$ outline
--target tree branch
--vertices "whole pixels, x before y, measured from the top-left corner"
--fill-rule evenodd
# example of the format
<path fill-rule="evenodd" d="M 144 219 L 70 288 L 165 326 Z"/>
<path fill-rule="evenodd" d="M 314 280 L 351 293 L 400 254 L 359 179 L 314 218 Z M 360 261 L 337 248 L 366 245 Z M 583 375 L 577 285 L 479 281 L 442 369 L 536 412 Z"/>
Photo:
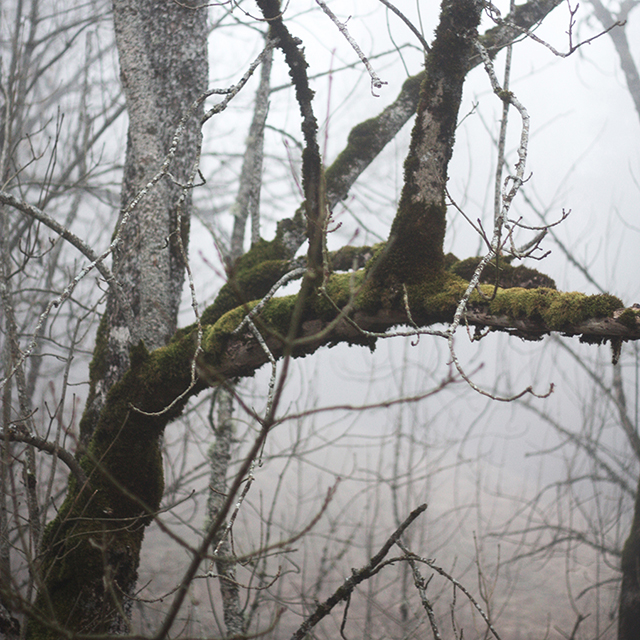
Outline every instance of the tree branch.
<path fill-rule="evenodd" d="M 390 549 L 401 537 L 404 532 L 420 514 L 426 510 L 427 504 L 422 504 L 414 510 L 386 541 L 377 554 L 372 557 L 367 565 L 357 570 L 352 570 L 352 574 L 343 583 L 328 599 L 318 605 L 316 609 L 292 635 L 291 640 L 301 640 L 306 637 L 315 626 L 339 603 L 349 597 L 357 585 L 371 577 Z"/>
<path fill-rule="evenodd" d="M 38 436 L 33 435 L 25 431 L 14 428 L 0 431 L 0 440 L 6 440 L 28 444 L 43 452 L 57 456 L 69 469 L 72 472 L 80 486 L 88 485 L 88 479 L 84 471 L 73 455 L 68 451 L 58 445 Z"/>

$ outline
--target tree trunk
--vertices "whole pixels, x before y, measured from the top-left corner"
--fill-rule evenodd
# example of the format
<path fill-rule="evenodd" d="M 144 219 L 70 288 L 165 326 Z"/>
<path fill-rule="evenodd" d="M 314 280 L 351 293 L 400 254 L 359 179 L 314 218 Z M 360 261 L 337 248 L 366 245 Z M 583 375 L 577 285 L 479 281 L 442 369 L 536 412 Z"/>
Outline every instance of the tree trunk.
<path fill-rule="evenodd" d="M 117 229 L 119 240 L 113 256 L 113 272 L 121 286 L 122 298 L 131 305 L 125 309 L 110 291 L 95 353 L 91 378 L 92 388 L 81 430 L 82 445 L 89 441 L 108 391 L 129 367 L 129 348 L 141 342 L 150 350 L 165 345 L 175 331 L 184 275 L 184 260 L 179 241 L 187 250 L 191 199 L 190 189 L 184 188 L 192 178 L 201 146 L 200 109 L 195 110 L 189 118 L 166 175 L 144 194 L 127 219 L 123 215 L 161 166 L 170 149 L 177 126 L 195 100 L 205 92 L 207 80 L 207 14 L 205 8 L 189 8 L 189 3 L 164 2 L 160 0 L 114 0 L 114 20 L 122 83 L 126 98 L 129 125 L 121 199 L 122 209 Z"/>
<path fill-rule="evenodd" d="M 114 0 L 115 31 L 129 119 L 129 126 L 122 192 L 122 209 L 117 230 L 119 240 L 113 256 L 113 270 L 122 294 L 117 298 L 110 290 L 105 311 L 98 333 L 91 370 L 91 388 L 81 426 L 81 446 L 78 453 L 92 487 L 79 487 L 72 478 L 66 500 L 57 517 L 48 527 L 43 542 L 39 593 L 28 626 L 28 638 L 61 637 L 56 628 L 84 632 L 125 632 L 128 615 L 128 596 L 135 587 L 144 528 L 151 519 L 148 507 L 157 508 L 164 488 L 158 430 L 148 424 L 131 429 L 136 421 L 118 418 L 116 423 L 103 411 L 108 392 L 131 366 L 130 348 L 138 344 L 142 359 L 146 350 L 164 346 L 175 331 L 183 281 L 184 257 L 188 243 L 190 192 L 185 186 L 191 181 L 199 158 L 201 109 L 192 110 L 166 174 L 132 207 L 132 202 L 163 164 L 180 120 L 207 88 L 207 9 L 202 5 L 154 0 Z"/>
<path fill-rule="evenodd" d="M 623 548 L 621 561 L 622 579 L 620 595 L 618 630 L 618 640 L 638 640 L 640 636 L 640 484 L 637 490 L 634 511 L 634 516 L 630 533 Z"/>

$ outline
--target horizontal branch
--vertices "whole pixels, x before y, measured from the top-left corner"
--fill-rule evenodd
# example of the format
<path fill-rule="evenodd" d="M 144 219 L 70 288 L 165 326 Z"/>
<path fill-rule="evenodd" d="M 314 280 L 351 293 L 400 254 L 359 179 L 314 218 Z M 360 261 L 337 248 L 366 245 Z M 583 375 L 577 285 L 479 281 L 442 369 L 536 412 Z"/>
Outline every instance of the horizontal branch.
<path fill-rule="evenodd" d="M 333 274 L 327 286 L 327 295 L 331 301 L 319 296 L 307 310 L 293 352 L 296 357 L 311 353 L 324 345 L 333 345 L 342 342 L 372 346 L 379 334 L 399 325 L 408 325 L 419 331 L 437 324 L 452 322 L 457 305 L 468 283 L 455 275 L 446 273 L 407 287 L 409 306 L 405 304 L 401 295 L 383 287 L 377 287 L 365 280 L 365 269 L 353 274 Z M 607 341 L 640 340 L 640 313 L 636 308 L 623 309 L 623 303 L 614 296 L 606 294 L 593 295 L 542 288 L 534 289 L 498 289 L 493 300 L 486 300 L 477 293 L 473 293 L 463 320 L 468 325 L 501 331 L 534 341 L 553 331 L 568 336 L 580 336 L 582 341 L 600 343 Z M 253 306 L 256 302 L 235 309 L 222 317 L 215 325 L 206 327 L 203 343 L 204 354 L 199 358 L 199 375 L 209 384 L 216 384 L 231 377 L 249 376 L 267 361 L 265 351 L 249 332 L 234 334 L 234 330 Z M 282 355 L 291 311 L 295 302 L 295 295 L 271 300 L 254 320 L 261 329 L 268 348 L 275 357 Z M 493 286 L 481 284 L 480 289 L 488 298 L 493 292 Z"/>
<path fill-rule="evenodd" d="M 589 318 L 583 321 L 569 324 L 560 332 L 566 336 L 579 336 L 587 342 L 599 339 L 605 340 L 609 339 L 640 340 L 640 325 L 637 320 L 638 316 L 634 313 L 637 317 L 635 326 L 624 323 L 612 317 Z M 493 315 L 482 310 L 468 309 L 466 313 L 467 323 L 475 326 L 491 328 L 504 331 L 528 339 L 535 339 L 553 332 L 543 321 L 527 318 L 511 318 L 506 315 Z"/>

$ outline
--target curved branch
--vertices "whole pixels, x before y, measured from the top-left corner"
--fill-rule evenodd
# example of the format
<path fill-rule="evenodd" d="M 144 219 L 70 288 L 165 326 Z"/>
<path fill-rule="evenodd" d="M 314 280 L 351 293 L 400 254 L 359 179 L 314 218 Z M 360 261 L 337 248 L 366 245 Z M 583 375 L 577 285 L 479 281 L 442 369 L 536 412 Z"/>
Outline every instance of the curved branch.
<path fill-rule="evenodd" d="M 18 442 L 28 444 L 39 450 L 52 455 L 56 455 L 69 469 L 75 477 L 80 487 L 90 484 L 84 471 L 76 459 L 70 452 L 56 444 L 48 441 L 45 439 L 14 428 L 10 428 L 6 430 L 0 430 L 0 440 L 6 440 L 12 442 Z"/>
<path fill-rule="evenodd" d="M 114 276 L 98 255 L 82 240 L 53 218 L 37 207 L 29 204 L 4 191 L 0 191 L 0 203 L 10 206 L 23 213 L 39 221 L 59 235 L 77 249 L 94 264 L 99 272 L 111 287 L 115 283 Z"/>
<path fill-rule="evenodd" d="M 356 180 L 415 113 L 418 105 L 420 86 L 425 77 L 424 71 L 407 79 L 395 101 L 384 109 L 380 114 L 355 126 L 350 133 L 346 147 L 326 171 L 327 200 L 331 209 L 346 196 Z M 517 6 L 513 12 L 506 16 L 504 23 L 489 30 L 481 37 L 481 42 L 493 58 L 498 51 L 511 43 L 524 32 L 538 23 L 563 0 L 531 0 L 525 4 Z M 482 62 L 479 54 L 472 51 L 468 57 L 467 72 Z"/>

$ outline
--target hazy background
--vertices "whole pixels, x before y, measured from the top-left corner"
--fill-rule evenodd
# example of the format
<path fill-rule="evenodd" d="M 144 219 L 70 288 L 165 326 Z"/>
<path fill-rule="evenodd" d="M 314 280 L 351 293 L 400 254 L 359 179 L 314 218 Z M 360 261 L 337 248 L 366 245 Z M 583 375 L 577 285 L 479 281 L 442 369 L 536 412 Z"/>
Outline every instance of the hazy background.
<path fill-rule="evenodd" d="M 250 610 L 255 603 L 254 630 L 269 628 L 279 606 L 287 610 L 270 637 L 283 638 L 356 567 L 363 566 L 414 507 L 427 501 L 429 510 L 411 527 L 406 540 L 415 553 L 433 559 L 476 594 L 505 640 L 569 637 L 578 616 L 587 616 L 575 638 L 614 638 L 619 554 L 631 520 L 632 499 L 572 443 L 582 436 L 635 491 L 639 471 L 621 429 L 610 349 L 555 336 L 535 343 L 493 333 L 474 343 L 461 327 L 454 343 L 461 362 L 476 384 L 497 395 L 511 395 L 531 386 L 542 395 L 555 385 L 550 397 L 505 403 L 489 400 L 460 381 L 425 399 L 374 407 L 388 401 L 416 398 L 436 388 L 450 374 L 450 355 L 442 338 L 379 340 L 375 351 L 341 345 L 293 362 L 278 414 L 283 421 L 273 430 L 232 534 L 238 556 L 283 541 L 268 557 L 250 558 L 238 574 Z M 527 180 L 510 213 L 532 227 L 560 219 L 564 210 L 572 213 L 544 242 L 545 261 L 525 263 L 552 276 L 560 289 L 598 293 L 599 287 L 620 296 L 626 306 L 639 301 L 639 122 L 607 34 L 563 59 L 529 39 L 514 46 L 510 87 L 532 116 Z M 420 72 L 423 57 L 416 40 L 404 24 L 375 0 L 342 0 L 330 3 L 386 84 L 373 97 L 369 77 L 350 46 L 312 0 L 291 0 L 285 12 L 291 32 L 304 41 L 326 166 L 344 149 L 350 129 L 394 101 L 406 77 Z M 171 599 L 189 557 L 183 543 L 195 545 L 204 527 L 208 481 L 207 452 L 212 443 L 211 390 L 192 401 L 189 412 L 166 429 L 166 511 L 159 516 L 180 539 L 176 541 L 152 525 L 143 553 L 135 622 L 148 631 Z M 257 82 L 254 77 L 225 112 L 205 124 L 202 170 L 207 183 L 195 190 L 190 255 L 200 311 L 215 298 L 225 274 L 216 242 L 226 245 Z M 502 104 L 492 93 L 485 71 L 477 67 L 467 76 L 448 190 L 471 219 L 491 228 L 496 151 Z M 97 2 L 96 23 L 70 49 L 73 57 L 47 76 L 47 106 L 32 124 L 35 150 L 48 160 L 57 125 L 65 143 L 79 100 L 69 89 L 89 59 L 87 114 L 119 99 L 118 69 L 108 5 Z M 262 237 L 271 239 L 277 220 L 292 216 L 301 201 L 299 111 L 280 52 L 275 51 L 261 200 Z M 386 239 L 400 193 L 411 122 L 365 172 L 333 216 L 339 227 L 329 235 L 329 247 L 373 244 Z M 408 638 L 429 633 L 406 564 L 388 567 L 354 594 L 345 633 L 348 638 Z M 118 210 L 127 121 L 121 114 L 90 159 L 86 192 L 72 229 L 98 251 L 108 246 Z M 210 87 L 225 88 L 237 81 L 262 49 L 264 24 L 253 19 L 254 4 L 211 6 Z M 71 445 L 87 392 L 88 370 L 102 294 L 96 280 L 85 280 L 76 293 L 84 319 L 70 371 L 65 413 Z M 64 306 L 43 343 L 44 379 L 38 423 L 44 432 L 63 385 L 59 333 L 71 333 L 76 319 Z M 182 621 L 184 635 L 222 634 L 217 581 L 200 576 L 194 585 Z M 483 252 L 478 236 L 453 206 L 449 212 L 446 248 L 462 259 Z M 628 343 L 622 349 L 620 373 L 627 414 L 638 429 L 638 348 Z M 563 4 L 535 32 L 560 51 L 568 51 L 569 8 Z M 438 19 L 437 1 L 396 3 L 430 41 Z M 270 371 L 266 367 L 238 387 L 246 406 L 264 412 Z M 453 594 L 450 584 L 435 577 L 429 592 L 446 631 Z M 258 429 L 247 413 L 236 407 L 236 462 Z M 485 637 L 484 629 L 458 591 L 456 609 L 466 638 Z M 575 13 L 574 43 L 600 32 L 587 1 Z M 640 17 L 632 12 L 626 28 L 634 59 L 640 62 Z M 520 131 L 519 115 L 511 109 L 507 160 L 513 168 Z M 84 263 L 72 252 L 52 290 L 62 289 Z M 338 485 L 320 520 L 302 539 L 288 542 L 320 513 L 328 488 Z M 66 20 L 74 9 L 51 1 L 42 19 Z M 338 637 L 341 611 L 317 629 L 317 637 Z M 186 286 L 181 325 L 194 322 Z M 31 330 L 37 316 L 28 304 L 21 312 Z M 502 81 L 505 53 L 498 55 L 495 68 Z M 515 244 L 527 243 L 533 232 L 519 231 Z M 64 221 L 66 200 L 51 214 Z M 3 34 L 13 27 L 4 11 Z"/>
<path fill-rule="evenodd" d="M 336 573 L 345 577 L 351 567 L 361 566 L 413 507 L 426 500 L 430 507 L 413 534 L 413 550 L 436 560 L 475 587 L 479 565 L 494 591 L 490 602 L 504 638 L 566 637 L 579 614 L 591 616 L 582 626 L 586 637 L 615 637 L 610 622 L 616 607 L 615 558 L 570 542 L 529 557 L 533 547 L 545 547 L 544 523 L 560 538 L 558 523 L 588 530 L 600 522 L 606 535 L 624 539 L 632 506 L 604 488 L 576 487 L 579 503 L 563 499 L 567 478 L 587 471 L 585 465 L 536 411 L 546 413 L 567 430 L 600 429 L 603 443 L 624 455 L 628 447 L 615 423 L 615 412 L 577 363 L 578 358 L 607 383 L 612 377 L 610 349 L 560 338 L 577 354 L 574 359 L 551 338 L 534 344 L 494 334 L 473 345 L 461 329 L 455 346 L 477 385 L 499 394 L 517 393 L 529 385 L 544 394 L 553 381 L 556 391 L 547 399 L 501 404 L 479 396 L 462 383 L 420 403 L 366 411 L 331 411 L 282 424 L 270 436 L 265 460 L 240 518 L 234 537 L 243 552 L 259 547 L 272 499 L 276 534 L 285 538 L 308 523 L 335 477 L 343 478 L 326 516 L 297 550 L 271 563 L 290 572 L 300 593 L 310 590 L 327 546 L 339 551 L 341 541 L 350 541 Z M 605 290 L 617 294 L 628 306 L 638 299 L 638 120 L 609 38 L 605 35 L 564 60 L 531 40 L 514 46 L 511 88 L 532 116 L 528 168 L 531 175 L 523 191 L 549 223 L 571 209 L 570 217 L 553 231 L 571 254 Z M 353 51 L 312 2 L 290 5 L 291 30 L 304 41 L 311 74 L 326 73 L 312 82 L 327 165 L 343 146 L 350 128 L 394 100 L 404 79 L 420 69 L 421 56 L 405 26 L 374 2 L 343 2 L 333 7 L 348 28 L 386 84 L 375 98 Z M 417 345 L 405 339 L 380 340 L 376 351 L 340 346 L 295 363 L 281 413 L 335 405 L 361 405 L 420 394 L 436 386 L 449 370 L 447 347 L 437 338 L 422 337 Z M 450 193 L 467 214 L 489 228 L 493 210 L 493 180 L 501 104 L 493 95 L 483 68 L 477 68 L 468 75 L 449 184 Z M 329 237 L 330 246 L 373 243 L 385 238 L 399 194 L 410 123 L 364 174 L 345 203 L 333 213 L 341 228 Z M 284 133 L 299 139 L 297 105 L 288 88 L 273 93 L 269 113 L 263 206 L 265 237 L 269 237 L 274 222 L 297 207 L 298 151 Z M 260 45 L 251 35 L 240 45 L 236 30 L 215 34 L 211 63 L 212 85 L 229 83 L 259 51 Z M 212 197 L 198 203 L 203 221 L 225 232 L 224 201 L 234 195 L 216 193 L 216 184 L 232 183 L 240 162 L 212 156 L 208 187 Z M 552 253 L 541 263 L 526 262 L 552 276 L 560 289 L 598 292 L 550 237 L 542 246 Z M 230 113 L 204 132 L 219 154 L 247 130 L 251 93 L 246 91 Z M 195 222 L 191 250 L 203 303 L 216 290 L 211 245 Z M 398 622 L 401 595 L 396 581 L 391 588 L 378 583 L 373 594 L 363 589 L 349 619 L 367 625 L 366 603 L 380 602 L 385 616 Z M 451 208 L 446 248 L 463 258 L 483 251 L 476 233 Z M 568 50 L 569 11 L 564 4 L 535 32 L 561 52 Z M 634 345 L 623 345 L 622 369 L 633 416 L 637 416 L 637 351 Z M 600 31 L 585 3 L 575 15 L 574 42 Z M 421 24 L 428 41 L 436 24 L 437 2 L 420 3 Z M 533 226 L 543 224 L 533 208 L 518 196 L 512 214 Z M 268 374 L 265 370 L 243 386 L 255 393 L 254 407 L 261 408 Z M 512 109 L 508 159 L 513 163 L 521 122 Z M 638 21 L 633 14 L 626 31 L 637 60 L 640 56 Z M 192 455 L 194 465 L 208 444 L 205 426 L 196 423 L 193 433 L 203 433 Z M 285 71 L 276 52 L 273 85 L 286 84 Z M 155 565 L 158 546 L 148 548 L 150 575 L 159 589 Z M 183 423 L 171 425 L 167 439 L 182 443 Z M 163 562 L 183 562 L 179 554 L 166 552 Z M 252 430 L 238 411 L 238 431 Z M 401 7 L 419 24 L 415 5 Z M 193 620 L 206 607 L 196 596 Z M 319 593 L 326 597 L 334 576 L 326 579 Z M 606 585 L 581 594 L 582 589 L 596 582 Z M 378 628 L 371 637 L 396 637 Z M 495 64 L 500 76 L 504 57 L 502 53 Z M 531 237 L 522 231 L 516 242 L 523 243 Z"/>

